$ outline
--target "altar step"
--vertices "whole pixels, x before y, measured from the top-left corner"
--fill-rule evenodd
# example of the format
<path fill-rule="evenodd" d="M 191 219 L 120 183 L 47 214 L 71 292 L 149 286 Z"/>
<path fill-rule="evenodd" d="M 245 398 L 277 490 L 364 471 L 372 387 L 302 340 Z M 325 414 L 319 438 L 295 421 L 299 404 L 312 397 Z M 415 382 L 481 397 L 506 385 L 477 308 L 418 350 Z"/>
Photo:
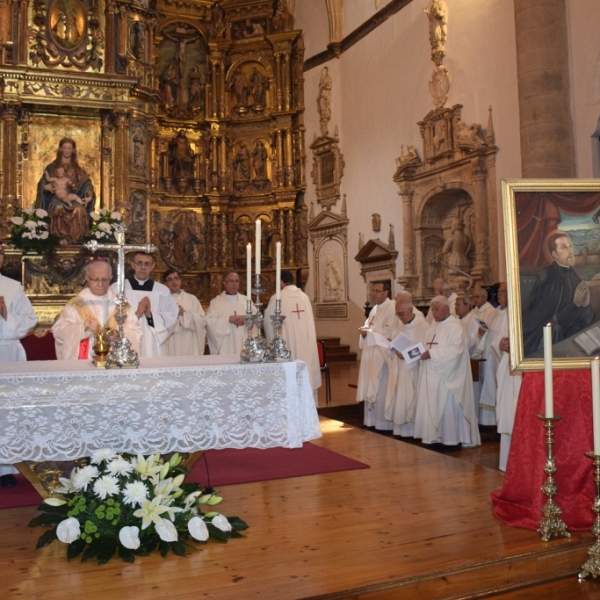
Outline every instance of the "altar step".
<path fill-rule="evenodd" d="M 326 354 L 328 363 L 337 362 L 349 362 L 357 360 L 357 354 L 350 351 L 350 346 L 345 344 L 341 344 L 339 337 L 318 336 L 317 340 L 325 343 Z"/>

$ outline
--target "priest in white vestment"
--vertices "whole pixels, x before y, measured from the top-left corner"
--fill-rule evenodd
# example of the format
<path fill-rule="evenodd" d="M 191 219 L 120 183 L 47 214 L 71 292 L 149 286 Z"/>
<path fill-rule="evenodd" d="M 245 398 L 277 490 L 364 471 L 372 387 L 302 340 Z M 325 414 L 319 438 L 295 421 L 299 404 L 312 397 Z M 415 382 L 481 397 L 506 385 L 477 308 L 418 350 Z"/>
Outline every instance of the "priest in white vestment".
<path fill-rule="evenodd" d="M 439 296 L 432 300 L 431 305 L 434 321 L 427 330 L 424 341 L 425 351 L 421 356 L 418 391 L 417 410 L 415 420 L 415 438 L 420 438 L 426 444 L 439 443 L 451 446 L 461 444 L 465 447 L 473 447 L 481 444 L 473 398 L 473 385 L 468 350 L 462 327 L 456 318 L 450 314 L 447 297 Z"/>
<path fill-rule="evenodd" d="M 132 263 L 134 275 L 126 279 L 124 283 L 124 292 L 128 302 L 139 319 L 142 330 L 142 335 L 140 357 L 159 357 L 167 355 L 164 344 L 176 322 L 179 312 L 179 308 L 171 296 L 170 290 L 164 285 L 149 278 L 155 266 L 155 260 L 152 255 L 142 252 L 136 252 L 133 257 Z M 116 282 L 112 287 L 113 291 L 118 291 Z"/>
<path fill-rule="evenodd" d="M 87 286 L 66 304 L 52 327 L 57 357 L 60 360 L 92 359 L 94 355 L 93 348 L 96 342 L 96 334 L 99 327 L 117 329 L 118 325 L 115 319 L 115 302 L 116 294 L 110 288 L 112 273 L 111 267 L 105 260 L 96 260 L 87 264 L 85 270 Z M 123 325 L 125 338 L 129 340 L 132 349 L 139 353 L 142 334 L 140 323 L 133 309 L 127 308 L 127 317 Z"/>
<path fill-rule="evenodd" d="M 292 272 L 288 270 L 281 270 L 280 311 L 286 317 L 283 323 L 280 334 L 292 354 L 292 358 L 304 361 L 307 365 L 310 382 L 316 402 L 318 402 L 317 390 L 321 385 L 321 374 L 317 348 L 316 330 L 312 307 L 309 297 L 299 288 L 294 283 L 294 277 Z M 264 326 L 267 339 L 270 344 L 274 336 L 275 331 L 270 317 L 275 314 L 276 300 L 276 295 L 272 295 L 264 315 Z"/>
<path fill-rule="evenodd" d="M 389 371 L 386 393 L 385 418 L 393 423 L 393 435 L 403 437 L 414 437 L 414 423 L 417 401 L 417 391 L 420 360 L 407 364 L 400 353 L 396 351 L 389 351 L 388 367 Z M 414 342 L 422 342 L 429 325 L 421 312 L 413 306 L 411 293 L 401 291 L 396 297 L 395 311 L 398 321 L 396 329 L 393 333 L 393 338 L 402 333 Z"/>
<path fill-rule="evenodd" d="M 206 316 L 208 341 L 211 355 L 241 354 L 247 335 L 247 330 L 244 317 L 246 316 L 248 297 L 239 293 L 239 287 L 240 281 L 238 273 L 234 272 L 224 273 L 223 282 L 224 291 L 211 300 Z M 253 313 L 255 311 L 254 305 L 251 304 Z"/>
<path fill-rule="evenodd" d="M 497 387 L 496 375 L 498 367 L 498 356 L 492 351 L 491 344 L 496 332 L 494 321 L 498 313 L 497 309 L 488 302 L 488 293 L 485 288 L 477 287 L 473 293 L 473 301 L 475 306 L 473 312 L 477 320 L 485 323 L 488 328 L 479 328 L 479 340 L 475 355 L 486 360 L 480 364 L 480 388 L 478 421 L 481 425 L 496 426 L 496 412 L 495 407 Z"/>
<path fill-rule="evenodd" d="M 390 340 L 396 327 L 397 319 L 395 315 L 395 302 L 389 298 L 391 287 L 389 281 L 373 281 L 371 285 L 371 296 L 374 305 L 364 324 L 359 330 L 359 346 L 362 351 L 359 372 L 357 391 L 357 402 L 364 402 L 364 424 L 368 427 L 373 427 L 378 430 L 388 431 L 393 429 L 393 423 L 385 418 L 385 405 L 388 374 L 388 368 L 386 356 L 387 349 L 377 344 L 372 333 L 377 333 Z"/>
<path fill-rule="evenodd" d="M 513 372 L 510 367 L 510 349 L 506 283 L 501 283 L 498 292 L 498 301 L 503 310 L 499 311 L 496 320 L 496 334 L 492 344 L 492 348 L 499 358 L 499 364 L 497 372 L 497 387 L 496 406 L 497 430 L 501 437 L 500 442 L 499 470 L 506 471 L 518 399 L 522 381 L 521 373 Z"/>
<path fill-rule="evenodd" d="M 165 344 L 166 356 L 186 356 L 203 355 L 205 350 L 206 334 L 206 316 L 201 304 L 197 297 L 181 289 L 182 282 L 180 273 L 176 269 L 170 268 L 164 274 L 164 282 L 171 292 L 171 296 L 178 306 L 179 310 L 178 317 Z"/>
<path fill-rule="evenodd" d="M 449 302 L 450 314 L 456 316 L 456 310 L 455 305 L 457 297 L 456 293 L 452 291 L 450 284 L 442 278 L 436 278 L 433 283 L 433 297 L 440 295 L 447 297 Z M 429 310 L 426 316 L 427 323 L 432 323 L 434 319 L 431 310 Z"/>
<path fill-rule="evenodd" d="M 0 274 L 0 362 L 26 361 L 26 353 L 20 341 L 37 323 L 37 317 L 29 300 L 19 282 Z M 10 465 L 0 464 L 0 483 L 2 487 L 13 487 L 18 482 L 13 475 L 19 472 Z M 4 248 L 0 242 L 0 269 L 4 261 Z"/>

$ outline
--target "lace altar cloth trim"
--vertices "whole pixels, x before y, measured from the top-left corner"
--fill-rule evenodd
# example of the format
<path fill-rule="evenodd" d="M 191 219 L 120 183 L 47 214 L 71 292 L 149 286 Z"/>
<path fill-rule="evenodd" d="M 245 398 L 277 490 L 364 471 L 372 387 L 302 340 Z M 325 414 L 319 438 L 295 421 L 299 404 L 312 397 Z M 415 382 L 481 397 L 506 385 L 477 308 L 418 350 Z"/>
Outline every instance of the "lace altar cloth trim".
<path fill-rule="evenodd" d="M 97 369 L 86 361 L 52 361 L 2 364 L 0 371 L 0 463 L 14 463 L 24 460 L 74 460 L 104 446 L 129 453 L 188 452 L 210 449 L 237 448 L 301 447 L 302 442 L 322 436 L 305 362 L 298 361 L 282 363 L 240 364 L 238 356 L 143 359 L 139 369 Z"/>

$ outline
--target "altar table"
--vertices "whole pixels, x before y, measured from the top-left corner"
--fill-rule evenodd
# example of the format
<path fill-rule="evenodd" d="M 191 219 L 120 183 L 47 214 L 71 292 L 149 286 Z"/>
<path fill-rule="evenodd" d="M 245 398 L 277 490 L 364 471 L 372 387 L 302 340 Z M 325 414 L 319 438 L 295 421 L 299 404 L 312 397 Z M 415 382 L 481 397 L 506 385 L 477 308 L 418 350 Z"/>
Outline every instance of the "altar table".
<path fill-rule="evenodd" d="M 238 355 L 224 356 L 145 358 L 138 369 L 99 369 L 87 361 L 37 361 L 0 364 L 0 463 L 17 463 L 21 461 L 66 461 L 89 455 L 95 450 L 108 447 L 120 452 L 141 453 L 195 452 L 209 449 L 240 448 L 301 447 L 303 442 L 322 436 L 305 362 L 301 361 L 257 364 L 241 363 Z"/>
<path fill-rule="evenodd" d="M 554 499 L 562 512 L 561 518 L 570 530 L 587 530 L 593 525 L 594 514 L 591 509 L 595 493 L 592 462 L 585 454 L 593 449 L 591 386 L 591 373 L 587 370 L 556 370 L 553 375 L 554 401 L 554 415 L 561 415 L 562 419 L 555 422 L 553 452 L 557 469 L 554 478 L 559 490 Z M 506 524 L 531 529 L 537 529 L 543 516 L 542 508 L 547 498 L 540 489 L 547 477 L 543 470 L 547 454 L 543 422 L 536 416 L 545 413 L 544 400 L 544 372 L 524 373 L 518 402 L 512 441 L 503 488 L 492 492 L 493 513 Z"/>

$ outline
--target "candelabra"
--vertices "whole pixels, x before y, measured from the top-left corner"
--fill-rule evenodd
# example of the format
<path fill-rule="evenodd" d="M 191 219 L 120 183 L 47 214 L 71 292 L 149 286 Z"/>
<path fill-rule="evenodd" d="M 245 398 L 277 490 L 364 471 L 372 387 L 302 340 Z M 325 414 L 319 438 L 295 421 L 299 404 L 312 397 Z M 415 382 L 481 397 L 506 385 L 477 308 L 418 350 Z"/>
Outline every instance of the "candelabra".
<path fill-rule="evenodd" d="M 285 341 L 280 335 L 283 322 L 286 317 L 281 314 L 281 300 L 277 298 L 275 306 L 275 314 L 270 317 L 273 323 L 274 331 L 274 337 L 268 352 L 268 360 L 272 362 L 276 361 L 278 359 L 287 361 L 291 360 L 291 352 L 287 349 Z"/>
<path fill-rule="evenodd" d="M 591 531 L 596 537 L 596 541 L 588 551 L 589 558 L 584 564 L 578 578 L 581 581 L 591 574 L 594 579 L 600 574 L 600 455 L 596 455 L 593 451 L 585 454 L 592 459 L 594 470 L 594 478 L 596 489 L 595 497 L 592 506 L 592 510 L 596 516 Z"/>
<path fill-rule="evenodd" d="M 117 336 L 115 340 L 111 342 L 110 349 L 105 362 L 105 368 L 108 369 L 114 366 L 139 368 L 139 359 L 136 351 L 131 348 L 130 341 L 125 337 L 124 332 L 123 325 L 127 317 L 125 310 L 128 304 L 125 296 L 123 292 L 119 292 L 115 299 L 116 310 L 115 315 L 115 319 L 118 325 Z"/>
<path fill-rule="evenodd" d="M 548 499 L 546 503 L 542 509 L 543 517 L 537 530 L 540 535 L 542 540 L 546 542 L 552 537 L 561 535 L 568 538 L 570 537 L 565 524 L 560 518 L 562 511 L 554 501 L 553 498 L 559 489 L 553 477 L 556 469 L 553 453 L 554 436 L 553 431 L 555 425 L 554 423 L 562 418 L 561 416 L 547 417 L 543 415 L 538 415 L 539 419 L 543 420 L 546 431 L 545 441 L 547 448 L 547 456 L 544 471 L 547 475 L 546 480 L 542 486 L 541 489 Z"/>
<path fill-rule="evenodd" d="M 256 313 L 252 311 L 252 302 L 250 298 L 248 299 L 245 320 L 247 331 L 247 337 L 240 355 L 242 362 L 268 362 L 267 341 L 262 334 L 262 327 L 264 319 L 263 315 L 261 311 L 262 304 L 260 300 L 261 296 L 266 290 L 261 284 L 260 274 L 254 273 L 253 278 L 252 293 L 255 297 L 254 305 L 256 309 Z M 253 329 L 256 329 L 256 335 L 253 335 Z"/>

